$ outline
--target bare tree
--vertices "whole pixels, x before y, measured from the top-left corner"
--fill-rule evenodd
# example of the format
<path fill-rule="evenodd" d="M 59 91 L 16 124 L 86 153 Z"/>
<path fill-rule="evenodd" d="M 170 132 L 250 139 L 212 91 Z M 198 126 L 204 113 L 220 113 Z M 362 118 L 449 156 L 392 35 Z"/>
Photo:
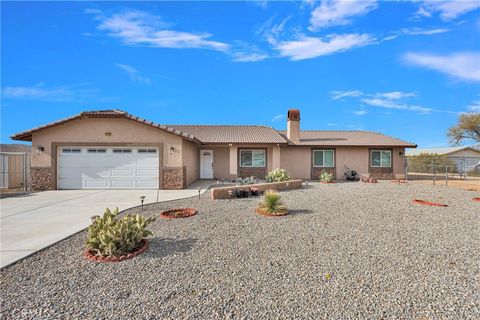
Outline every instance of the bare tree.
<path fill-rule="evenodd" d="M 458 144 L 465 140 L 473 140 L 480 143 L 480 112 L 472 112 L 470 113 L 464 113 L 460 115 L 458 119 L 458 123 L 454 126 L 448 129 L 447 135 L 450 143 L 454 144 Z"/>

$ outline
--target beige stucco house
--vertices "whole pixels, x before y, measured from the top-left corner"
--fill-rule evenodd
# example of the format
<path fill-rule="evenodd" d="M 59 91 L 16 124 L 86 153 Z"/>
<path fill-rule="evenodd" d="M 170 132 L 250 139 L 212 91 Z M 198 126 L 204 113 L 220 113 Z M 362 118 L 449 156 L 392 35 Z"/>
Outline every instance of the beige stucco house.
<path fill-rule="evenodd" d="M 405 148 L 416 148 L 414 144 L 378 133 L 362 131 L 300 131 L 300 110 L 288 110 L 287 131 L 280 131 L 264 126 L 210 125 L 161 125 L 142 119 L 119 110 L 90 111 L 12 135 L 13 140 L 32 141 L 31 177 L 33 189 L 119 189 L 123 188 L 152 189 L 182 189 L 198 179 L 232 180 L 240 177 L 255 176 L 262 180 L 268 172 L 276 168 L 286 169 L 294 179 L 317 179 L 322 170 L 332 172 L 337 179 L 342 179 L 346 166 L 357 171 L 363 176 L 387 179 L 404 177 Z"/>

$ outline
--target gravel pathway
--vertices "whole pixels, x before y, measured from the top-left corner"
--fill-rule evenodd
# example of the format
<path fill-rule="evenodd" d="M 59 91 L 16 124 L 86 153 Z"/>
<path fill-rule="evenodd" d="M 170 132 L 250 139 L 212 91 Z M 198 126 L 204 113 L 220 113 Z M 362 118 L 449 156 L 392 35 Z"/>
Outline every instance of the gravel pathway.
<path fill-rule="evenodd" d="M 151 228 L 155 234 L 149 251 L 134 259 L 119 263 L 99 264 L 82 259 L 85 231 L 1 271 L 1 319 L 10 319 L 260 319 L 282 318 L 317 319 L 480 319 L 480 204 L 470 200 L 479 193 L 426 185 L 398 185 L 387 181 L 376 184 L 348 183 L 329 185 L 311 184 L 309 188 L 281 193 L 291 213 L 286 217 L 270 218 L 253 214 L 258 198 L 210 201 L 209 192 L 200 199 L 193 198 L 145 206 L 144 214 L 158 216 L 160 210 L 175 207 L 193 206 L 199 209 L 199 215 L 184 219 L 156 219 Z M 413 197 L 447 203 L 448 208 L 428 207 L 410 204 Z"/>

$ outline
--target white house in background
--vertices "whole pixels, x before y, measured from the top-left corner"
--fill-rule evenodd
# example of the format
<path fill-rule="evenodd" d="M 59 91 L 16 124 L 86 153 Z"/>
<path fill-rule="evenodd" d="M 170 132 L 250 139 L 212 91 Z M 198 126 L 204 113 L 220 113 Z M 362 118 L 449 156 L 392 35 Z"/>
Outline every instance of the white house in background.
<path fill-rule="evenodd" d="M 416 156 L 425 153 L 443 155 L 447 156 L 451 161 L 455 162 L 458 172 L 463 172 L 466 168 L 466 171 L 476 170 L 480 165 L 480 150 L 475 148 L 471 146 L 461 146 L 459 147 L 431 148 L 427 148 L 423 149 L 422 148 L 414 149 L 406 149 L 406 156 Z"/>

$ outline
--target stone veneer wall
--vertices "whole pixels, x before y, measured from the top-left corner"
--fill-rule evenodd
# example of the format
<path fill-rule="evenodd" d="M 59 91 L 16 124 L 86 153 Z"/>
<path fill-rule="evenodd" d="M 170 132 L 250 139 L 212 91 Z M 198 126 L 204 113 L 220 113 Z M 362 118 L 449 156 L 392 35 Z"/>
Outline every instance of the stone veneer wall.
<path fill-rule="evenodd" d="M 181 167 L 162 167 L 162 187 L 160 188 L 167 190 L 182 189 L 186 187 L 186 166 Z"/>
<path fill-rule="evenodd" d="M 312 165 L 311 174 L 311 179 L 314 180 L 319 180 L 320 176 L 320 174 L 324 171 L 325 171 L 333 175 L 333 178 L 336 179 L 336 168 L 334 167 L 313 167 Z"/>
<path fill-rule="evenodd" d="M 394 179 L 393 170 L 391 167 L 384 168 L 382 167 L 370 167 L 369 170 L 369 177 L 372 178 L 380 180 L 385 180 Z"/>
<path fill-rule="evenodd" d="M 283 190 L 292 189 L 298 189 L 302 187 L 302 180 L 291 180 L 284 182 L 264 183 L 248 185 L 231 186 L 227 187 L 213 188 L 211 191 L 211 195 L 212 199 L 230 199 L 229 191 L 232 190 L 235 197 L 236 190 L 247 190 L 253 187 L 258 188 L 259 191 L 263 191 L 271 189 L 279 191 Z"/>
<path fill-rule="evenodd" d="M 48 167 L 37 168 L 33 167 L 32 167 L 30 171 L 31 182 L 31 186 L 32 191 L 37 191 L 52 190 L 53 188 L 53 173 L 52 168 Z"/>

